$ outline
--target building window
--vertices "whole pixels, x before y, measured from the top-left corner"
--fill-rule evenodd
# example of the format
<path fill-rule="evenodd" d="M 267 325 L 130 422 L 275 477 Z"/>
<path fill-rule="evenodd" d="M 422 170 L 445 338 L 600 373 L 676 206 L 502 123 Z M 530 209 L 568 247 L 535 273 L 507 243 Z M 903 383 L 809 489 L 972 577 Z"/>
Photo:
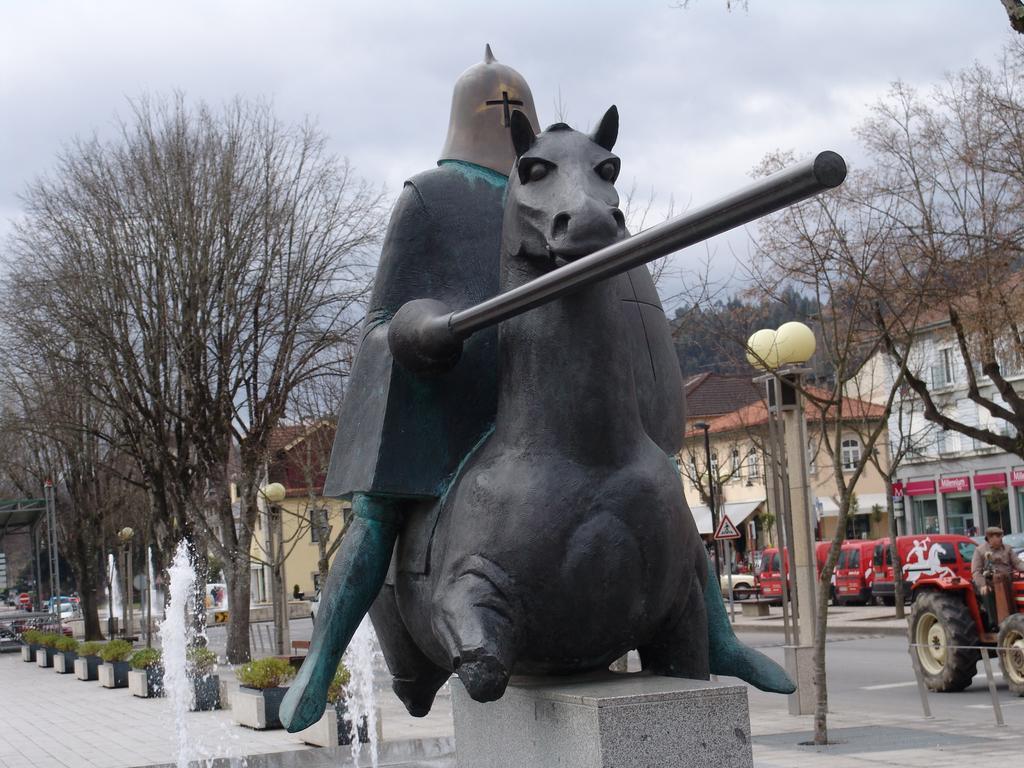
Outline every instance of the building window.
<path fill-rule="evenodd" d="M 318 543 L 327 530 L 328 524 L 328 513 L 326 508 L 314 508 L 310 510 L 310 524 L 311 542 Z"/>
<path fill-rule="evenodd" d="M 754 450 L 747 456 L 747 463 L 748 479 L 751 481 L 756 481 L 760 479 L 760 468 L 758 456 L 756 450 Z"/>
<path fill-rule="evenodd" d="M 695 489 L 699 488 L 699 478 L 700 478 L 695 457 L 691 456 L 689 462 L 690 479 L 692 484 Z"/>
<path fill-rule="evenodd" d="M 731 454 L 731 473 L 734 478 L 739 478 L 741 467 L 741 458 L 739 448 L 733 448 Z"/>
<path fill-rule="evenodd" d="M 953 348 L 945 348 L 938 351 L 938 359 L 937 364 L 933 366 L 932 370 L 933 386 L 937 388 L 953 385 L 954 381 L 954 369 Z"/>
<path fill-rule="evenodd" d="M 847 438 L 842 441 L 841 446 L 841 455 L 842 467 L 844 471 L 850 471 L 854 470 L 861 459 L 861 446 L 859 440 L 855 438 Z"/>
<path fill-rule="evenodd" d="M 717 480 L 719 476 L 719 470 L 718 457 L 717 452 L 712 452 L 711 457 L 711 476 Z"/>

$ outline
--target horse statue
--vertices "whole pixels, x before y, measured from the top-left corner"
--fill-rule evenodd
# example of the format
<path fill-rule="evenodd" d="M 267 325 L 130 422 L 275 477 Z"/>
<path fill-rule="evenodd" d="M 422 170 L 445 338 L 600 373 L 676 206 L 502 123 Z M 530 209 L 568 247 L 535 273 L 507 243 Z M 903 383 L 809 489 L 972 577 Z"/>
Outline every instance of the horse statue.
<path fill-rule="evenodd" d="M 474 700 L 491 701 L 501 697 L 512 674 L 567 674 L 603 668 L 632 648 L 638 649 L 644 668 L 657 674 L 709 678 L 707 627 L 703 591 L 708 572 L 705 551 L 684 499 L 677 467 L 643 428 L 634 381 L 618 281 L 629 279 L 621 275 L 586 286 L 571 294 L 505 321 L 499 328 L 499 397 L 495 427 L 468 456 L 444 499 L 429 546 L 429 574 L 399 577 L 395 588 L 409 636 L 435 669 L 423 668 L 421 679 L 442 680 L 455 671 Z M 614 185 L 620 160 L 611 153 L 617 133 L 617 111 L 611 109 L 590 137 L 559 122 L 535 137 L 528 120 L 513 117 L 512 134 L 518 159 L 508 186 L 503 224 L 500 285 L 502 294 L 628 235 Z"/>

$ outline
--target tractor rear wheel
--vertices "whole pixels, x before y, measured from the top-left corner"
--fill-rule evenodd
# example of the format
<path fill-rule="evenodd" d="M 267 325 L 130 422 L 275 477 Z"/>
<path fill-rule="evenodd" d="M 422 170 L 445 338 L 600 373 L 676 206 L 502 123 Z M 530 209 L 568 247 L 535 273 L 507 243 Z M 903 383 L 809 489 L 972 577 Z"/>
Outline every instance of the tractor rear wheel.
<path fill-rule="evenodd" d="M 965 603 L 956 595 L 927 590 L 915 599 L 911 613 L 911 636 L 916 646 L 913 650 L 919 663 L 924 680 L 929 689 L 939 692 L 953 692 L 962 690 L 970 685 L 976 672 L 976 665 L 980 658 L 980 651 L 957 648 L 955 646 L 977 646 L 979 642 L 976 628 Z"/>
<path fill-rule="evenodd" d="M 1000 629 L 997 642 L 999 651 L 999 657 L 1004 679 L 1008 685 L 1010 691 L 1018 696 L 1024 696 L 1024 614 L 1018 613 L 1010 616 L 1004 621 Z"/>

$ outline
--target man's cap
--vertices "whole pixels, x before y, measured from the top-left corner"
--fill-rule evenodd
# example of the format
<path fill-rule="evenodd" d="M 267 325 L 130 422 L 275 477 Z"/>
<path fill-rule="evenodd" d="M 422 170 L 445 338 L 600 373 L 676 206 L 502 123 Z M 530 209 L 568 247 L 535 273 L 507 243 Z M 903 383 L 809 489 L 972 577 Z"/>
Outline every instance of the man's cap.
<path fill-rule="evenodd" d="M 1003 529 L 997 526 L 991 526 L 985 529 L 985 537 L 986 539 L 992 536 L 1003 536 L 1004 533 Z"/>

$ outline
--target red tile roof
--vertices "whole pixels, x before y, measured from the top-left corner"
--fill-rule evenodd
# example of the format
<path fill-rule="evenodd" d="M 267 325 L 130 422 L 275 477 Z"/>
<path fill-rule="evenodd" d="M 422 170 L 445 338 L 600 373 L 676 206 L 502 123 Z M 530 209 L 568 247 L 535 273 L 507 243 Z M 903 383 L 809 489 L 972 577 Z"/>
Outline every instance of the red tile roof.
<path fill-rule="evenodd" d="M 686 419 L 712 417 L 733 412 L 738 408 L 758 401 L 761 397 L 761 391 L 752 381 L 752 376 L 747 374 L 732 374 L 702 373 L 688 378 L 684 384 L 686 399 Z"/>

